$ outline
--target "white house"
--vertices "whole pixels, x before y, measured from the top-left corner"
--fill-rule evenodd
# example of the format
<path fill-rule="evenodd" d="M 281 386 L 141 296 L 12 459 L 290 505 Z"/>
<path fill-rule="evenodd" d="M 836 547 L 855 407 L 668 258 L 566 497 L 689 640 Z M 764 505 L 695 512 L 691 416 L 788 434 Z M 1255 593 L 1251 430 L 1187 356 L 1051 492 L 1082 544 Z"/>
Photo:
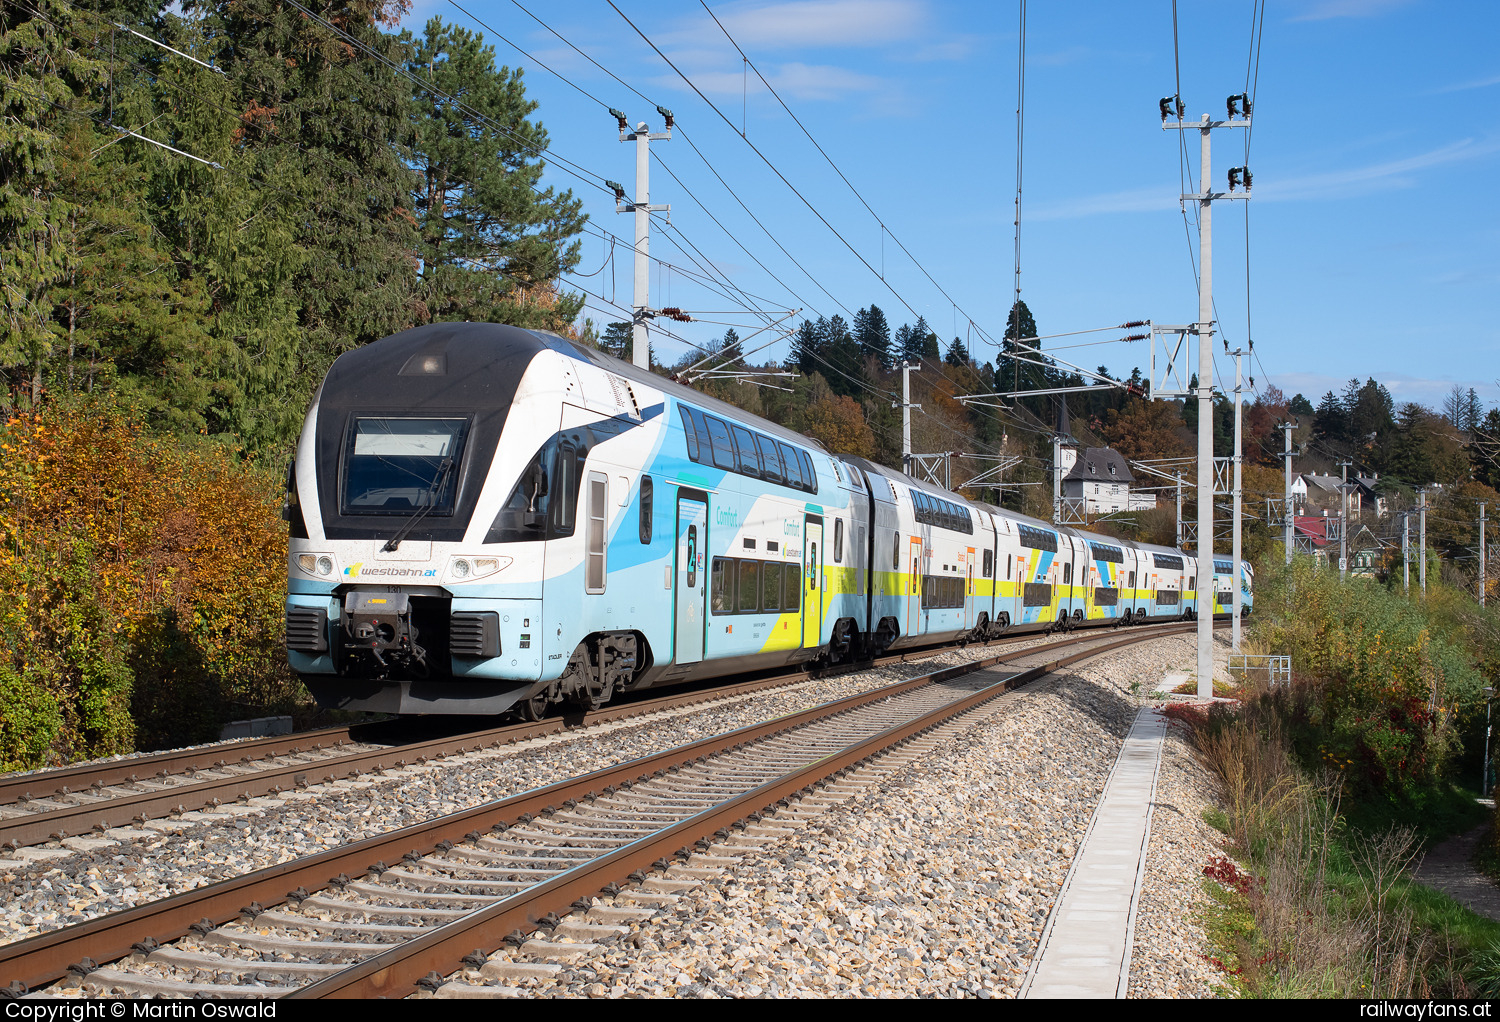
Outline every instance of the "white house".
<path fill-rule="evenodd" d="M 1060 469 L 1064 472 L 1061 483 L 1062 495 L 1066 498 L 1084 500 L 1086 514 L 1153 509 L 1156 505 L 1155 495 L 1142 493 L 1132 494 L 1129 487 L 1136 480 L 1122 455 L 1110 448 L 1086 448 L 1081 453 L 1075 448 L 1063 447 L 1060 452 Z"/>

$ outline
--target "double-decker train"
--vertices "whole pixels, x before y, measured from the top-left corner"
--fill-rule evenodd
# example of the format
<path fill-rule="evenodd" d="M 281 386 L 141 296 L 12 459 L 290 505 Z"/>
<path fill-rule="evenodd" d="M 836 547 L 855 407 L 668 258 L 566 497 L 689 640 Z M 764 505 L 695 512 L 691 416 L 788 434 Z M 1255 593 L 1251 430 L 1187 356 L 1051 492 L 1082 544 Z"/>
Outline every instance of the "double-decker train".
<path fill-rule="evenodd" d="M 1215 613 L 1228 614 L 1233 584 L 1241 585 L 1245 613 L 1252 604 L 1250 565 L 1215 556 L 1203 572 L 1195 554 L 1060 527 L 973 501 L 872 462 L 827 452 L 816 441 L 554 334 L 493 324 L 445 323 L 415 328 L 349 352 L 336 360 L 314 398 L 288 475 L 285 514 L 290 526 L 286 639 L 290 664 L 323 706 L 402 713 L 515 714 L 535 719 L 558 703 L 597 707 L 621 692 L 799 662 L 836 662 L 892 649 L 1023 631 L 1194 618 L 1207 597 Z"/>

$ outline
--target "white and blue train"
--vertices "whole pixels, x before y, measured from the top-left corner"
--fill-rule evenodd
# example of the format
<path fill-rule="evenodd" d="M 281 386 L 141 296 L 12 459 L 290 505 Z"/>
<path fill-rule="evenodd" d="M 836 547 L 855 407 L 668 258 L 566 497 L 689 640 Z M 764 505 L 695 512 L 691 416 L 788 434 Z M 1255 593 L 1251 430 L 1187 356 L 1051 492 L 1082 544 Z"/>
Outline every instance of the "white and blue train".
<path fill-rule="evenodd" d="M 1199 561 L 1190 553 L 1063 528 L 973 501 L 868 461 L 829 453 L 815 441 L 554 334 L 491 324 L 449 323 L 416 328 L 346 353 L 334 363 L 313 401 L 288 478 L 285 514 L 290 526 L 286 638 L 290 664 L 323 706 L 402 713 L 543 714 L 555 703 L 597 707 L 619 692 L 800 662 L 835 662 L 891 649 L 1031 630 L 1192 618 L 1199 612 Z M 1252 606 L 1250 566 L 1217 556 L 1204 574 L 1216 613 L 1227 614 L 1233 585 L 1241 585 L 1245 612 Z"/>

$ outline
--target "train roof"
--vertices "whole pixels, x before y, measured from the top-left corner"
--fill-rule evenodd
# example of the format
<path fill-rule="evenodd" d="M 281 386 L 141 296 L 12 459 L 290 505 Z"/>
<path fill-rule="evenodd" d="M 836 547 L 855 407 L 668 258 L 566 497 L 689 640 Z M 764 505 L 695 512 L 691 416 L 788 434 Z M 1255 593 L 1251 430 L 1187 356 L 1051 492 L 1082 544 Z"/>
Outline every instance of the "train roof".
<path fill-rule="evenodd" d="M 745 424 L 753 424 L 756 429 L 832 456 L 821 442 L 809 436 L 795 432 L 775 422 L 745 411 L 726 402 L 624 361 L 606 353 L 547 331 L 525 331 L 542 339 L 550 348 L 568 356 L 583 359 L 626 379 L 659 389 L 677 400 L 690 403 L 706 411 Z"/>

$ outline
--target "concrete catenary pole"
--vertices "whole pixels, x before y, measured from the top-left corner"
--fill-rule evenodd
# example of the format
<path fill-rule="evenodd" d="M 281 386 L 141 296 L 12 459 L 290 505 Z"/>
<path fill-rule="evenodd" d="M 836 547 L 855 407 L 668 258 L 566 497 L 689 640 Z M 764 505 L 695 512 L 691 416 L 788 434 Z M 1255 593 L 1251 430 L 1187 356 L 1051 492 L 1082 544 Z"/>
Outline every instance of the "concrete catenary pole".
<path fill-rule="evenodd" d="M 1410 540 L 1410 510 L 1402 512 L 1402 553 L 1403 575 L 1403 593 L 1409 595 L 1410 583 L 1410 559 L 1409 554 Z"/>
<path fill-rule="evenodd" d="M 1487 574 L 1486 529 L 1486 504 L 1481 502 L 1479 514 L 1479 589 L 1478 600 L 1481 607 L 1486 605 Z"/>
<path fill-rule="evenodd" d="M 1206 113 L 1202 118 L 1200 182 L 1203 194 L 1199 214 L 1200 249 L 1198 401 L 1197 485 L 1198 525 L 1195 552 L 1198 562 L 1197 591 L 1198 595 L 1197 656 L 1197 696 L 1204 698 L 1212 697 L 1213 658 L 1212 653 L 1212 603 L 1207 614 L 1203 613 L 1202 592 L 1213 593 L 1213 401 L 1213 377 L 1212 228 L 1210 119 Z"/>
<path fill-rule="evenodd" d="M 1241 592 L 1242 528 L 1242 365 L 1243 351 L 1237 349 L 1234 353 L 1236 366 L 1234 455 L 1233 472 L 1232 574 L 1231 599 L 1232 632 L 1231 647 L 1236 654 L 1240 651 L 1241 639 L 1241 618 L 1242 596 Z"/>
<path fill-rule="evenodd" d="M 1294 511 L 1292 503 L 1291 476 L 1292 443 L 1291 434 L 1296 425 L 1292 422 L 1283 422 L 1281 426 L 1285 437 L 1284 460 L 1285 466 L 1284 503 L 1284 555 L 1286 564 L 1291 565 L 1294 548 Z"/>
<path fill-rule="evenodd" d="M 921 408 L 920 404 L 911 404 L 910 399 L 910 389 L 909 374 L 913 369 L 920 370 L 921 364 L 914 365 L 904 360 L 901 364 L 902 374 L 902 400 L 900 404 L 902 411 L 903 433 L 902 460 L 902 471 L 909 475 L 912 473 L 911 408 Z"/>
<path fill-rule="evenodd" d="M 1181 197 L 1199 203 L 1199 315 L 1196 327 L 1199 337 L 1198 396 L 1198 535 L 1195 551 L 1199 563 L 1197 580 L 1197 694 L 1203 698 L 1212 696 L 1213 554 L 1213 488 L 1212 411 L 1213 368 L 1212 225 L 1211 209 L 1214 199 L 1249 198 L 1250 185 L 1248 168 L 1233 168 L 1229 173 L 1230 193 L 1212 191 L 1211 132 L 1214 127 L 1251 127 L 1249 96 L 1231 96 L 1227 103 L 1228 119 L 1215 122 L 1205 113 L 1199 122 L 1182 122 L 1180 96 L 1161 100 L 1163 129 L 1198 130 L 1201 135 L 1200 193 Z M 1229 194 L 1242 182 L 1246 188 L 1242 195 Z M 1204 592 L 1208 594 L 1208 613 L 1204 614 Z M 1175 122 L 1167 120 L 1174 109 L 1178 118 Z"/>
<path fill-rule="evenodd" d="M 1347 470 L 1353 463 L 1349 461 L 1339 462 L 1341 469 L 1341 479 L 1340 550 L 1339 568 L 1341 582 L 1346 575 L 1347 563 L 1348 500 L 1347 479 Z"/>
<path fill-rule="evenodd" d="M 1425 601 L 1427 568 L 1426 561 L 1426 491 L 1424 487 L 1419 493 L 1419 583 L 1421 596 Z"/>
<path fill-rule="evenodd" d="M 636 184 L 634 202 L 623 203 L 622 189 L 616 186 L 617 212 L 634 212 L 634 280 L 632 310 L 632 364 L 643 369 L 650 369 L 650 347 L 648 323 L 654 314 L 649 300 L 649 255 L 650 217 L 653 212 L 670 212 L 670 205 L 650 205 L 649 198 L 650 142 L 670 140 L 674 122 L 672 112 L 662 107 L 657 107 L 665 119 L 666 131 L 659 133 L 650 133 L 645 122 L 639 122 L 634 130 L 627 128 L 627 118 L 621 111 L 610 109 L 618 124 L 620 141 L 634 141 L 636 146 Z"/>

